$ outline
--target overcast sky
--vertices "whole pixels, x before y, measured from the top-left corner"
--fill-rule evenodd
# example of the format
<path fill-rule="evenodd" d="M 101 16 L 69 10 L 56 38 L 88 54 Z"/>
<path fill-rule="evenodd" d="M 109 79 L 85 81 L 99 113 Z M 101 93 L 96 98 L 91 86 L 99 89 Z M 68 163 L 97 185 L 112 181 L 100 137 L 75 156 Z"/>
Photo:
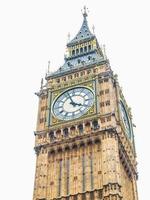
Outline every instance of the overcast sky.
<path fill-rule="evenodd" d="M 150 102 L 150 60 L 149 56 L 150 46 L 150 17 L 149 0 L 77 0 L 73 1 L 69 0 L 27 0 L 23 1 L 19 0 L 6 0 L 0 3 L 0 91 L 1 95 L 0 102 L 0 131 L 1 137 L 0 154 L 0 198 L 4 200 L 28 200 L 32 199 L 35 165 L 34 140 L 34 136 L 33 132 L 36 127 L 36 123 L 38 103 L 38 98 L 33 94 L 39 90 L 41 78 L 45 76 L 49 59 L 51 62 L 51 70 L 53 71 L 63 64 L 63 61 L 68 32 L 70 32 L 72 39 L 78 31 L 82 23 L 82 17 L 81 10 L 85 4 L 89 9 L 89 13 L 88 20 L 90 29 L 94 23 L 96 35 L 100 44 L 105 44 L 107 55 L 110 61 L 113 71 L 118 74 L 120 83 L 127 101 L 132 110 L 134 124 L 137 126 L 134 130 L 137 154 L 139 178 L 138 183 L 139 199 L 144 200 L 148 199 L 149 193 L 149 180 L 150 162 L 149 150 L 150 134 L 149 129 L 150 119 L 149 114 L 150 110 L 149 106 Z"/>

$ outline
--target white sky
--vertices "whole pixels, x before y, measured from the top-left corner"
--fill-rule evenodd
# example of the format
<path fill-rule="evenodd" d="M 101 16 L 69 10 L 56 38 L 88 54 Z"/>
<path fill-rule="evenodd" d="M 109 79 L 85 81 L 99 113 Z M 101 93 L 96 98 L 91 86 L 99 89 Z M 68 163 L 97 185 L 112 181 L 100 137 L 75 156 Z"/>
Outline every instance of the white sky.
<path fill-rule="evenodd" d="M 33 150 L 34 144 L 34 136 L 33 131 L 35 130 L 38 104 L 38 98 L 33 94 L 40 88 L 40 80 L 45 74 L 48 60 L 51 60 L 51 70 L 58 68 L 63 62 L 68 31 L 71 33 L 71 39 L 77 33 L 82 23 L 81 10 L 85 4 L 90 10 L 88 19 L 90 28 L 94 23 L 96 35 L 100 44 L 106 44 L 107 55 L 110 60 L 112 68 L 119 76 L 119 80 L 128 103 L 131 107 L 134 118 L 134 122 L 137 126 L 135 132 L 139 177 L 138 185 L 139 199 L 144 200 L 148 199 L 149 193 L 149 173 L 150 165 L 149 146 L 150 136 L 149 129 L 150 119 L 149 115 L 150 91 L 150 77 L 149 79 L 150 65 L 149 53 L 150 45 L 150 21 L 149 0 L 77 0 L 73 1 L 69 0 L 54 0 L 27 0 L 23 1 L 17 0 L 6 0 L 0 3 L 0 90 L 1 94 L 0 103 L 0 131 L 1 135 L 0 156 L 0 199 L 7 200 L 27 200 L 32 199 L 34 177 L 35 165 L 35 155 Z"/>

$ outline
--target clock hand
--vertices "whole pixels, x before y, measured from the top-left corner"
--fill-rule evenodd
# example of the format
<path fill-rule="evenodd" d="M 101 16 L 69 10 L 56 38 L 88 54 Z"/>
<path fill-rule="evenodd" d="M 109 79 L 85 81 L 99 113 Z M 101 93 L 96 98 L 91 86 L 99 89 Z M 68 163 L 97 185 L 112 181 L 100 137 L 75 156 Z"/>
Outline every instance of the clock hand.
<path fill-rule="evenodd" d="M 82 106 L 82 104 L 80 103 L 74 103 L 75 105 Z"/>
<path fill-rule="evenodd" d="M 70 100 L 72 101 L 69 103 L 75 107 L 76 105 L 76 104 L 72 99 L 69 93 L 67 93 Z"/>
<path fill-rule="evenodd" d="M 71 100 L 71 104 L 74 104 L 74 102 L 71 97 L 69 93 L 67 93 L 70 100 Z"/>

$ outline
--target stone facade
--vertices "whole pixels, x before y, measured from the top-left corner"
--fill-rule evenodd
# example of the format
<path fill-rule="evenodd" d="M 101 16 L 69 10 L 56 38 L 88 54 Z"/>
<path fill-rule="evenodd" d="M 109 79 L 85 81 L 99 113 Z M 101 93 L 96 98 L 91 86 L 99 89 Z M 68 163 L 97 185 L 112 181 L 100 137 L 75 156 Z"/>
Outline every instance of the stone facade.
<path fill-rule="evenodd" d="M 40 90 L 37 94 L 39 98 L 39 102 L 37 126 L 35 133 L 35 150 L 37 158 L 36 165 L 34 191 L 33 200 L 54 200 L 58 199 L 65 200 L 119 200 L 123 199 L 130 200 L 138 200 L 137 194 L 136 179 L 137 181 L 136 157 L 133 132 L 131 138 L 127 133 L 126 127 L 119 108 L 120 101 L 123 102 L 124 107 L 130 123 L 130 127 L 132 130 L 132 118 L 130 110 L 123 95 L 116 76 L 113 73 L 108 60 L 103 56 L 103 61 L 87 65 L 85 64 L 74 69 L 65 72 L 52 75 L 47 74 L 46 79 L 46 84 L 41 86 Z M 57 119 L 53 114 L 52 107 L 54 99 L 67 89 L 76 87 L 81 86 L 90 88 L 94 91 L 95 99 L 93 106 L 81 117 L 73 120 L 65 121 Z M 88 41 L 93 47 L 96 41 L 95 37 Z M 68 52 L 73 50 L 72 43 L 68 47 Z M 87 41 L 81 41 L 80 46 L 88 44 Z"/>

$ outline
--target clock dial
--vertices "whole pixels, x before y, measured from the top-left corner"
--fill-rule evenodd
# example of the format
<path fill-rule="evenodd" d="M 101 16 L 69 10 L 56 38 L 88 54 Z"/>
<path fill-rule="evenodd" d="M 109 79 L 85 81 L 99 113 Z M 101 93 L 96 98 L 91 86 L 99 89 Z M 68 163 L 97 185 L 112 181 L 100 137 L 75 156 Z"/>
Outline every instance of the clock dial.
<path fill-rule="evenodd" d="M 77 87 L 68 90 L 64 92 L 55 100 L 54 101 L 52 108 L 52 111 L 54 115 L 58 118 L 62 120 L 70 120 L 78 118 L 85 114 L 91 107 L 93 105 L 94 101 L 94 95 L 93 91 L 85 87 Z"/>
<path fill-rule="evenodd" d="M 124 105 L 122 101 L 121 100 L 119 104 L 121 115 L 122 120 L 127 134 L 130 139 L 131 139 L 132 133 L 131 123 L 126 110 Z"/>

